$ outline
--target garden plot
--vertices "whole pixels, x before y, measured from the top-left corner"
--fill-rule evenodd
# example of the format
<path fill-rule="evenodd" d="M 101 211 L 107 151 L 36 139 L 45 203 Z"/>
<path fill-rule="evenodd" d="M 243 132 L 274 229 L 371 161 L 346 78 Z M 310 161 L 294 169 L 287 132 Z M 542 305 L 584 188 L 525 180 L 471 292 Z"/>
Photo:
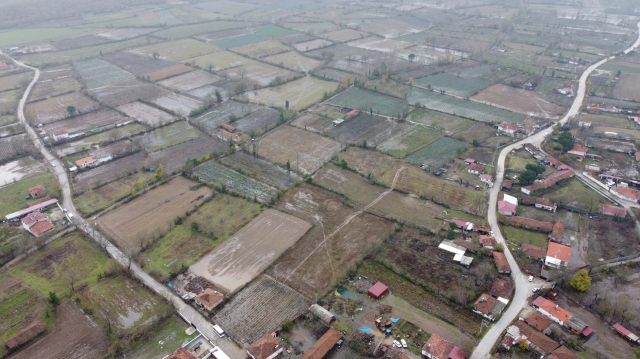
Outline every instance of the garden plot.
<path fill-rule="evenodd" d="M 213 134 L 217 132 L 219 126 L 224 123 L 229 123 L 236 119 L 243 117 L 261 108 L 260 106 L 252 104 L 248 104 L 232 101 L 226 101 L 221 104 L 210 111 L 192 120 L 195 125 L 202 130 L 210 134 Z"/>
<path fill-rule="evenodd" d="M 253 29 L 244 28 L 240 29 L 233 29 L 220 31 L 207 34 L 203 34 L 196 37 L 203 39 L 207 41 L 212 41 L 216 40 L 229 38 L 247 34 L 252 33 Z"/>
<path fill-rule="evenodd" d="M 240 130 L 244 132 L 250 133 L 251 131 L 260 132 L 267 132 L 264 130 L 276 125 L 279 119 L 279 112 L 273 109 L 263 107 L 234 122 L 233 126 Z"/>
<path fill-rule="evenodd" d="M 295 44 L 294 46 L 297 51 L 303 52 L 310 51 L 328 46 L 333 44 L 332 42 L 325 40 L 321 39 L 318 39 L 310 41 Z"/>
<path fill-rule="evenodd" d="M 40 124 L 44 124 L 65 118 L 68 115 L 66 107 L 71 106 L 75 107 L 77 113 L 84 113 L 89 112 L 98 108 L 100 104 L 77 92 L 63 95 L 32 103 L 27 104 L 25 110 L 25 115 L 29 123 L 33 125 Z"/>
<path fill-rule="evenodd" d="M 72 78 L 64 78 L 61 79 L 43 82 L 38 82 L 34 87 L 32 91 L 29 96 L 29 100 L 30 102 L 57 96 L 63 94 L 75 91 L 79 91 L 82 86 L 76 79 Z"/>
<path fill-rule="evenodd" d="M 0 279 L 0 314 L 3 319 L 0 329 L 0 341 L 5 342 L 10 337 L 29 326 L 36 321 L 45 319 L 44 315 L 47 311 L 47 301 L 44 296 L 23 282 L 15 278 L 7 276 L 3 276 L 4 278 Z M 4 347 L 0 353 L 4 353 Z"/>
<path fill-rule="evenodd" d="M 212 41 L 213 44 L 221 48 L 226 48 L 224 49 L 239 47 L 249 45 L 251 44 L 269 40 L 269 38 L 265 36 L 259 34 L 251 33 L 246 34 L 242 34 L 242 35 L 219 39 Z"/>
<path fill-rule="evenodd" d="M 141 56 L 125 52 L 119 52 L 103 56 L 103 59 L 127 71 L 136 75 L 147 75 L 151 77 L 152 74 L 156 72 L 166 70 L 170 72 L 171 68 L 175 67 L 176 63 L 170 61 L 154 58 L 150 56 Z"/>
<path fill-rule="evenodd" d="M 293 320 L 306 312 L 310 302 L 289 287 L 265 276 L 260 276 L 235 296 L 233 301 L 225 306 L 216 316 L 216 320 L 224 327 L 225 332 L 237 342 L 245 342 L 250 343 L 255 341 L 266 333 L 277 331 L 283 322 Z"/>
<path fill-rule="evenodd" d="M 240 172 L 248 175 L 270 185 L 282 190 L 291 187 L 295 182 L 302 179 L 300 176 L 293 172 L 288 171 L 271 163 L 245 153 L 246 152 L 236 152 L 231 155 L 222 158 L 222 162 L 228 166 L 233 168 Z"/>
<path fill-rule="evenodd" d="M 479 121 L 491 123 L 503 123 L 501 122 L 514 123 L 522 121 L 527 117 L 521 114 L 515 113 L 498 108 L 471 101 L 464 100 L 430 91 L 417 88 L 413 88 L 409 96 L 409 103 L 414 104 L 418 103 L 426 108 Z"/>
<path fill-rule="evenodd" d="M 91 34 L 88 35 L 76 36 L 59 38 L 49 42 L 50 45 L 57 50 L 67 50 L 77 48 L 81 48 L 99 45 L 110 41 L 108 39 Z"/>
<path fill-rule="evenodd" d="M 165 124 L 174 120 L 174 116 L 168 113 L 145 104 L 141 102 L 136 101 L 117 107 L 116 109 L 124 113 L 128 116 L 136 119 L 140 122 L 152 127 L 156 127 Z"/>
<path fill-rule="evenodd" d="M 456 133 L 455 137 L 458 139 L 461 139 L 468 143 L 472 144 L 474 139 L 479 141 L 482 145 L 490 146 L 491 141 L 498 140 L 500 139 L 495 136 L 497 130 L 492 126 L 485 123 L 476 122 Z"/>
<path fill-rule="evenodd" d="M 266 86 L 273 82 L 276 78 L 280 78 L 283 81 L 287 81 L 296 75 L 294 72 L 264 63 L 251 60 L 246 60 L 248 61 L 241 66 L 232 68 L 222 71 L 221 75 L 229 79 L 236 80 L 246 79 L 254 82 L 261 86 Z"/>
<path fill-rule="evenodd" d="M 118 67 L 100 59 L 92 59 L 74 63 L 78 72 L 89 88 L 94 88 L 129 79 L 134 77 L 134 75 L 128 72 L 123 70 Z"/>
<path fill-rule="evenodd" d="M 614 97 L 626 100 L 640 101 L 640 91 L 638 88 L 638 84 L 640 81 L 640 74 L 623 73 L 620 78 L 616 83 L 613 93 Z"/>
<path fill-rule="evenodd" d="M 200 101 L 196 100 L 189 97 L 173 93 L 170 93 L 164 96 L 151 100 L 151 102 L 167 110 L 179 115 L 183 116 L 187 116 L 190 112 L 199 108 L 204 104 Z"/>
<path fill-rule="evenodd" d="M 218 76 L 206 72 L 200 71 L 193 71 L 188 73 L 181 75 L 176 76 L 159 82 L 160 85 L 182 92 L 184 92 L 198 88 L 207 85 L 212 84 L 222 79 Z"/>
<path fill-rule="evenodd" d="M 226 90 L 221 87 L 216 86 L 212 85 L 207 85 L 185 92 L 187 94 L 198 98 L 202 100 L 216 99 L 216 91 L 220 93 L 222 100 L 225 101 L 229 99 L 229 94 Z"/>
<path fill-rule="evenodd" d="M 297 43 L 306 42 L 316 39 L 316 38 L 307 34 L 306 34 L 298 33 L 300 34 L 291 35 L 280 38 L 277 40 L 289 46 L 293 46 Z"/>
<path fill-rule="evenodd" d="M 142 154 L 139 152 L 128 156 L 122 157 L 99 166 L 75 175 L 74 180 L 74 191 L 80 192 L 103 185 L 115 180 L 122 178 L 131 174 L 142 168 L 145 164 L 145 159 Z"/>
<path fill-rule="evenodd" d="M 104 37 L 110 40 L 114 40 L 119 41 L 137 37 L 141 35 L 159 30 L 159 28 L 124 28 L 120 29 L 116 29 L 108 30 L 104 32 L 97 33 L 96 36 Z"/>
<path fill-rule="evenodd" d="M 38 81 L 42 82 L 50 80 L 55 80 L 64 78 L 73 77 L 73 69 L 72 65 L 66 64 L 62 65 L 56 66 L 46 68 L 41 70 L 41 74 Z"/>
<path fill-rule="evenodd" d="M 406 158 L 407 162 L 420 166 L 424 164 L 428 165 L 430 169 L 433 168 L 438 168 L 457 156 L 457 151 L 466 149 L 469 145 L 467 143 L 448 137 L 444 137 L 419 150 Z"/>
<path fill-rule="evenodd" d="M 235 48 L 234 51 L 243 55 L 247 56 L 251 58 L 260 58 L 291 50 L 289 47 L 277 41 L 273 40 L 268 40 L 266 41 L 260 42 Z"/>
<path fill-rule="evenodd" d="M 33 154 L 37 153 L 37 150 L 26 134 L 21 134 L 2 138 L 0 138 L 0 163 L 4 163 L 8 160 L 13 159 L 29 154 Z"/>
<path fill-rule="evenodd" d="M 392 97 L 383 95 L 358 88 L 352 87 L 327 102 L 333 105 L 341 106 L 368 112 L 372 111 L 375 114 L 386 116 L 396 116 L 403 111 L 404 107 L 402 100 Z"/>
<path fill-rule="evenodd" d="M 175 65 L 151 72 L 146 74 L 148 80 L 152 81 L 156 81 L 168 78 L 174 76 L 189 72 L 193 70 L 191 67 L 180 64 Z"/>
<path fill-rule="evenodd" d="M 207 43 L 191 39 L 181 39 L 181 40 L 159 43 L 147 46 L 132 49 L 128 51 L 137 55 L 148 56 L 153 56 L 154 54 L 158 54 L 159 58 L 174 61 L 179 61 L 194 57 L 200 56 L 220 50 L 220 48 Z"/>
<path fill-rule="evenodd" d="M 158 97 L 169 92 L 160 87 L 150 83 L 141 81 L 137 79 L 130 79 L 120 82 L 118 82 L 92 89 L 91 93 L 98 98 L 100 102 L 108 106 L 115 107 L 130 103 L 132 99 L 147 100 Z"/>
<path fill-rule="evenodd" d="M 169 147 L 149 154 L 149 156 L 146 160 L 147 167 L 154 167 L 158 164 L 162 164 L 165 171 L 169 173 L 180 170 L 189 159 L 202 159 L 203 156 L 208 156 L 228 149 L 229 145 L 215 138 L 205 137 L 200 138 Z"/>
<path fill-rule="evenodd" d="M 102 109 L 97 111 L 92 112 L 82 115 L 50 123 L 44 126 L 43 130 L 48 133 L 52 133 L 59 130 L 64 130 L 71 134 L 82 132 L 96 131 L 111 127 L 115 127 L 115 122 L 124 118 L 120 113 L 110 109 Z"/>
<path fill-rule="evenodd" d="M 538 93 L 502 84 L 496 84 L 484 90 L 472 97 L 472 100 L 491 105 L 508 110 L 524 114 L 533 117 L 537 117 L 551 119 L 558 119 L 560 115 L 564 112 L 563 108 L 548 101 L 542 98 Z"/>
<path fill-rule="evenodd" d="M 199 180 L 222 187 L 225 186 L 227 191 L 234 192 L 250 199 L 255 199 L 261 202 L 265 203 L 269 201 L 275 196 L 276 190 L 260 182 L 215 162 L 210 161 L 194 169 L 193 173 Z"/>
<path fill-rule="evenodd" d="M 344 205 L 342 197 L 315 186 L 302 184 L 288 191 L 277 205 L 277 209 L 298 217 L 316 225 L 288 251 L 270 268 L 267 273 L 309 297 L 324 293 L 330 288 L 363 258 L 371 247 L 381 243 L 393 231 L 394 223 L 367 213 L 361 213 L 355 209 Z"/>
<path fill-rule="evenodd" d="M 164 184 L 107 213 L 98 220 L 99 225 L 115 242 L 122 249 L 139 249 L 138 237 L 142 235 L 153 235 L 162 234 L 169 230 L 176 217 L 184 215 L 185 211 L 190 211 L 202 203 L 206 197 L 211 196 L 212 192 L 208 187 L 198 187 L 197 183 L 179 176 Z"/>
<path fill-rule="evenodd" d="M 211 65 L 212 71 L 218 71 L 233 67 L 240 66 L 250 61 L 243 57 L 228 51 L 220 51 L 211 54 L 188 59 L 183 62 L 192 66 L 200 66 L 200 67 L 208 70 Z"/>
<path fill-rule="evenodd" d="M 266 269 L 290 247 L 296 243 L 312 226 L 309 222 L 273 209 L 267 209 L 215 249 L 190 267 L 192 272 L 207 279 L 228 294 L 234 294 Z"/>
<path fill-rule="evenodd" d="M 295 71 L 308 72 L 321 65 L 322 65 L 322 62 L 311 58 L 306 57 L 302 55 L 295 51 L 290 51 L 292 52 L 288 52 L 264 58 L 263 60 L 271 63 L 291 69 Z"/>
<path fill-rule="evenodd" d="M 396 134 L 383 143 L 377 146 L 376 149 L 397 158 L 403 158 L 408 154 L 413 152 L 439 139 L 444 135 L 442 132 L 420 125 L 415 125 L 405 128 L 403 131 Z"/>
<path fill-rule="evenodd" d="M 320 101 L 325 94 L 335 90 L 336 83 L 316 79 L 308 76 L 303 78 L 289 82 L 283 85 L 261 89 L 261 90 L 244 93 L 242 96 L 253 102 L 275 107 L 284 107 L 287 100 L 291 109 L 302 110 Z"/>
<path fill-rule="evenodd" d="M 347 120 L 343 123 L 335 127 L 328 132 L 329 136 L 341 142 L 358 145 L 363 145 L 364 141 L 369 146 L 377 146 L 396 134 L 405 130 L 407 126 L 380 116 L 372 115 L 363 112 L 351 119 Z"/>
<path fill-rule="evenodd" d="M 201 137 L 202 133 L 197 129 L 191 126 L 185 121 L 178 121 L 176 122 L 147 133 L 142 136 L 140 142 L 147 152 L 153 152 Z"/>
<path fill-rule="evenodd" d="M 322 34 L 322 37 L 335 42 L 345 42 L 353 40 L 360 38 L 364 38 L 367 34 L 363 32 L 351 29 L 344 29 Z"/>
<path fill-rule="evenodd" d="M 390 39 L 385 39 L 371 36 L 366 38 L 353 41 L 348 43 L 349 46 L 363 49 L 381 52 L 395 52 L 406 48 L 415 45 L 409 42 L 401 41 Z"/>
<path fill-rule="evenodd" d="M 324 67 L 314 71 L 314 75 L 318 76 L 323 78 L 323 79 L 336 81 L 341 83 L 348 79 L 353 80 L 359 76 L 346 72 L 330 68 Z"/>
<path fill-rule="evenodd" d="M 92 157 L 95 159 L 101 159 L 107 157 L 116 157 L 123 156 L 130 153 L 136 149 L 129 140 L 122 140 L 120 141 L 116 141 L 103 146 L 93 146 L 86 150 L 82 148 L 75 147 L 76 152 L 71 155 L 61 159 L 66 166 L 70 168 L 76 165 L 74 162 L 82 158 L 88 157 Z"/>
<path fill-rule="evenodd" d="M 415 80 L 414 82 L 414 86 L 424 88 L 430 88 L 437 91 L 441 90 L 445 90 L 447 94 L 465 98 L 475 94 L 492 84 L 488 81 L 483 79 L 466 79 L 445 73 L 440 73 L 440 74 L 423 77 Z"/>
<path fill-rule="evenodd" d="M 291 170 L 295 171 L 301 174 L 309 174 L 313 173 L 340 151 L 342 146 L 337 142 L 313 133 L 289 126 L 281 126 L 260 140 L 258 144 L 258 155 L 276 164 L 284 165 L 289 161 L 291 165 Z"/>

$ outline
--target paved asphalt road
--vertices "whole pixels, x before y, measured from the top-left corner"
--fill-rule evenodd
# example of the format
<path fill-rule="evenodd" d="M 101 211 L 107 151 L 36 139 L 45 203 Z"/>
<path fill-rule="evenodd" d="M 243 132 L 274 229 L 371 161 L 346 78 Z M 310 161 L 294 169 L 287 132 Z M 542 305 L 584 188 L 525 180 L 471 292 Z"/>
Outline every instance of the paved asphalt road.
<path fill-rule="evenodd" d="M 521 272 L 510 251 L 505 249 L 505 254 L 512 271 L 512 277 L 517 288 L 508 308 L 485 335 L 473 352 L 470 359 L 480 359 L 489 358 L 491 349 L 500 338 L 501 334 L 514 319 L 527 302 L 527 298 L 532 294 L 529 283 L 525 275 Z M 504 176 L 504 165 L 506 156 L 514 147 L 523 145 L 525 143 L 533 143 L 539 147 L 545 137 L 545 133 L 553 130 L 549 128 L 506 147 L 500 153 L 496 169 L 497 173 L 495 182 L 490 194 L 488 221 L 498 242 L 502 244 L 504 248 L 508 248 L 499 228 L 496 213 L 497 199 Z M 569 119 L 578 114 L 584 98 L 587 78 L 597 68 L 614 57 L 608 57 L 588 67 L 580 78 L 578 91 L 575 99 L 567 114 L 558 122 L 565 124 Z M 633 45 L 623 52 L 628 53 L 640 45 L 640 36 Z M 640 32 L 640 21 L 637 26 Z"/>
<path fill-rule="evenodd" d="M 130 261 L 119 249 L 92 227 L 90 222 L 82 218 L 75 209 L 72 199 L 68 176 L 62 163 L 54 156 L 50 152 L 40 140 L 33 128 L 27 122 L 24 115 L 24 106 L 33 87 L 40 77 L 40 70 L 26 65 L 18 61 L 14 60 L 17 65 L 35 71 L 35 76 L 27 88 L 19 103 L 18 110 L 19 121 L 23 124 L 32 141 L 48 161 L 57 177 L 61 187 L 63 197 L 62 202 L 64 207 L 76 217 L 72 221 L 87 233 L 105 248 L 112 257 L 125 267 L 130 264 L 130 269 L 141 282 L 173 304 L 175 308 L 203 334 L 215 344 L 217 344 L 231 359 L 242 359 L 246 358 L 246 352 L 227 339 L 221 339 L 214 333 L 211 322 L 206 319 L 196 310 L 187 304 L 164 285 L 158 282 L 141 269 L 138 265 Z"/>

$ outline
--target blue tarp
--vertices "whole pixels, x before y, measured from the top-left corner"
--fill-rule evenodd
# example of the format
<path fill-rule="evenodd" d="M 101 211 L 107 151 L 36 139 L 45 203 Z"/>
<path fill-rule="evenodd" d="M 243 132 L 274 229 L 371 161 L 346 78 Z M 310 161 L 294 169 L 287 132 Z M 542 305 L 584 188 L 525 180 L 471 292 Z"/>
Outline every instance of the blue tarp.
<path fill-rule="evenodd" d="M 395 318 L 390 318 L 390 319 L 393 323 L 397 323 L 400 319 L 401 318 L 393 319 Z"/>
<path fill-rule="evenodd" d="M 372 330 L 369 328 L 364 327 L 360 327 L 359 330 L 360 331 L 364 332 L 368 334 L 370 334 Z"/>
<path fill-rule="evenodd" d="M 173 285 L 170 283 L 167 285 L 171 288 L 173 288 Z"/>

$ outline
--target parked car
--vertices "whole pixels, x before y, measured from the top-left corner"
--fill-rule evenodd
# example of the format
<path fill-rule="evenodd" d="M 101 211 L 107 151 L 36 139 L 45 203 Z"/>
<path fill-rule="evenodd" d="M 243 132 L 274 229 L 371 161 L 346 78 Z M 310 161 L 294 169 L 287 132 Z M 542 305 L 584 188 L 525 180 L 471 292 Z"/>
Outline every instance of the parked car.
<path fill-rule="evenodd" d="M 529 277 L 528 281 L 531 282 L 533 281 L 533 276 L 529 276 Z"/>
<path fill-rule="evenodd" d="M 540 288 L 537 287 L 532 289 L 533 293 L 535 293 L 539 292 Z"/>
<path fill-rule="evenodd" d="M 407 344 L 405 340 L 406 339 L 401 339 L 401 343 L 403 348 L 407 348 Z"/>
<path fill-rule="evenodd" d="M 394 347 L 396 347 L 400 348 L 401 346 L 400 342 L 399 342 L 396 340 L 394 340 L 393 343 Z"/>

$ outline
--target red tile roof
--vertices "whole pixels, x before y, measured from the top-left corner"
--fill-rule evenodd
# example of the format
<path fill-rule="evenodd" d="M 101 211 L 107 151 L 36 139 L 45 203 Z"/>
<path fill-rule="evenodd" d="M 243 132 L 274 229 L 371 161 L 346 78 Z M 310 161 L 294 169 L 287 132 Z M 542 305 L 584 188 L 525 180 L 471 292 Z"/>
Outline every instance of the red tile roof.
<path fill-rule="evenodd" d="M 488 246 L 495 247 L 497 244 L 497 242 L 494 236 L 484 235 L 480 235 L 479 238 L 479 243 L 486 247 Z"/>
<path fill-rule="evenodd" d="M 573 352 L 567 348 L 563 346 L 560 347 L 551 352 L 552 355 L 554 355 L 554 359 L 556 358 L 559 359 L 580 359 L 580 357 Z"/>
<path fill-rule="evenodd" d="M 561 165 L 561 162 L 553 157 L 549 155 L 544 158 L 552 164 L 552 165 L 557 167 L 557 166 Z"/>
<path fill-rule="evenodd" d="M 40 212 L 33 212 L 21 219 L 21 221 L 24 225 L 29 226 L 35 223 L 44 219 L 48 219 L 48 215 Z"/>
<path fill-rule="evenodd" d="M 501 188 L 505 188 L 510 189 L 512 188 L 513 182 L 510 180 L 504 180 L 501 185 Z"/>
<path fill-rule="evenodd" d="M 497 267 L 500 271 L 511 271 L 508 262 L 504 253 L 494 251 L 493 254 L 494 260 Z"/>
<path fill-rule="evenodd" d="M 455 346 L 453 343 L 438 334 L 434 333 L 425 344 L 422 349 L 422 351 L 430 354 L 435 357 L 439 359 L 448 359 L 451 352 Z"/>
<path fill-rule="evenodd" d="M 184 348 L 180 347 L 182 348 L 179 348 L 170 355 L 164 359 L 197 359 L 196 357 L 189 352 Z"/>
<path fill-rule="evenodd" d="M 67 133 L 67 131 L 65 130 L 57 130 L 52 133 L 53 136 L 59 136 Z"/>
<path fill-rule="evenodd" d="M 461 246 L 471 251 L 476 252 L 481 248 L 480 245 L 475 244 L 471 242 L 469 242 L 465 240 L 459 239 L 457 239 L 452 242 L 455 244 Z"/>
<path fill-rule="evenodd" d="M 536 220 L 520 216 L 515 216 L 513 217 L 501 217 L 502 220 L 511 224 L 515 224 L 529 229 L 536 230 L 549 233 L 553 230 L 553 223 L 541 221 Z"/>
<path fill-rule="evenodd" d="M 551 235 L 552 238 L 559 241 L 563 238 L 564 234 L 564 228 L 565 228 L 563 223 L 559 221 L 557 221 L 553 226 L 552 232 Z"/>
<path fill-rule="evenodd" d="M 217 303 L 225 297 L 220 293 L 217 293 L 217 292 L 210 288 L 206 288 L 202 293 L 195 297 L 195 300 L 203 305 L 207 307 L 212 307 Z"/>
<path fill-rule="evenodd" d="M 501 342 L 501 344 L 506 345 L 509 349 L 511 348 L 513 344 L 514 338 L 509 335 L 505 335 Z"/>
<path fill-rule="evenodd" d="M 550 338 L 543 334 L 537 331 L 532 327 L 522 321 L 518 320 L 515 324 L 520 330 L 527 338 L 527 340 L 547 353 L 550 353 L 561 345 Z"/>
<path fill-rule="evenodd" d="M 547 253 L 547 257 L 555 258 L 568 263 L 570 260 L 572 248 L 564 245 L 553 242 L 549 242 Z"/>
<path fill-rule="evenodd" d="M 552 320 L 541 313 L 537 311 L 535 312 L 525 319 L 525 322 L 536 329 L 542 332 L 546 330 L 553 322 Z"/>
<path fill-rule="evenodd" d="M 483 174 L 479 177 L 483 180 L 485 180 L 492 181 L 493 177 L 491 175 L 487 174 Z"/>
<path fill-rule="evenodd" d="M 623 218 L 626 217 L 626 209 L 622 207 L 619 207 L 611 205 L 605 205 L 601 204 L 599 205 L 600 209 L 600 212 L 606 215 L 612 216 L 615 217 L 615 216 Z"/>
<path fill-rule="evenodd" d="M 31 197 L 35 198 L 38 197 L 42 196 L 46 194 L 46 189 L 43 184 L 38 184 L 38 185 L 28 188 L 28 192 L 30 193 Z"/>
<path fill-rule="evenodd" d="M 573 315 L 564 309 L 560 307 L 555 303 L 543 297 L 540 296 L 534 300 L 533 305 L 538 307 L 548 313 L 555 318 L 564 323 Z"/>
<path fill-rule="evenodd" d="M 554 207 L 555 205 L 555 203 L 549 200 L 542 198 L 536 198 L 535 203 L 539 205 L 550 207 Z"/>
<path fill-rule="evenodd" d="M 493 283 L 490 292 L 491 295 L 507 299 L 510 299 L 513 291 L 514 290 L 514 286 L 511 280 L 507 279 L 500 278 L 496 278 Z"/>
<path fill-rule="evenodd" d="M 477 300 L 475 303 L 476 310 L 486 315 L 490 315 L 498 304 L 501 302 L 487 294 L 483 293 Z"/>
<path fill-rule="evenodd" d="M 617 187 L 617 191 L 620 195 L 637 200 L 640 199 L 640 191 L 630 188 L 625 187 Z"/>
<path fill-rule="evenodd" d="M 54 226 L 51 222 L 47 221 L 42 221 L 32 225 L 29 229 L 34 235 L 38 236 L 47 232 L 53 229 L 55 227 Z"/>
<path fill-rule="evenodd" d="M 481 172 L 484 171 L 485 166 L 477 163 L 473 163 L 469 165 L 468 169 L 471 171 Z"/>
<path fill-rule="evenodd" d="M 79 166 L 81 166 L 85 164 L 90 163 L 96 161 L 91 157 L 86 157 L 76 161 L 74 162 Z"/>
<path fill-rule="evenodd" d="M 471 158 L 468 158 L 463 161 L 470 164 L 475 163 L 475 160 Z"/>
<path fill-rule="evenodd" d="M 574 151 L 588 152 L 588 147 L 581 145 L 577 143 L 574 143 L 573 148 Z"/>
<path fill-rule="evenodd" d="M 498 204 L 498 210 L 500 211 L 504 211 L 514 213 L 516 213 L 517 207 L 515 204 L 505 201 L 499 201 Z"/>
<path fill-rule="evenodd" d="M 226 123 L 222 123 L 224 124 L 221 124 L 221 127 L 226 130 L 230 132 L 234 132 L 236 129 L 236 128 Z"/>
<path fill-rule="evenodd" d="M 547 250 L 541 247 L 530 245 L 524 242 L 521 246 L 521 252 L 526 255 L 532 257 L 544 260 L 546 257 Z"/>
<path fill-rule="evenodd" d="M 499 128 L 501 128 L 505 130 L 509 130 L 513 131 L 517 130 L 517 126 L 512 124 L 502 123 L 499 126 Z"/>
<path fill-rule="evenodd" d="M 563 171 L 557 172 L 544 179 L 524 188 L 528 189 L 530 192 L 534 192 L 536 190 L 550 187 L 556 183 L 569 178 L 573 177 L 574 172 L 570 170 Z"/>
<path fill-rule="evenodd" d="M 246 349 L 255 359 L 265 359 L 272 355 L 284 347 L 282 343 L 270 333 L 268 333 L 263 336 L 257 340 Z"/>
<path fill-rule="evenodd" d="M 342 333 L 341 333 L 331 327 L 320 339 L 310 347 L 305 354 L 300 357 L 300 359 L 320 359 L 324 357 L 335 345 L 342 337 Z"/>
<path fill-rule="evenodd" d="M 466 353 L 460 348 L 456 346 L 454 346 L 454 347 L 450 353 L 449 354 L 449 359 L 465 359 L 466 357 Z"/>

